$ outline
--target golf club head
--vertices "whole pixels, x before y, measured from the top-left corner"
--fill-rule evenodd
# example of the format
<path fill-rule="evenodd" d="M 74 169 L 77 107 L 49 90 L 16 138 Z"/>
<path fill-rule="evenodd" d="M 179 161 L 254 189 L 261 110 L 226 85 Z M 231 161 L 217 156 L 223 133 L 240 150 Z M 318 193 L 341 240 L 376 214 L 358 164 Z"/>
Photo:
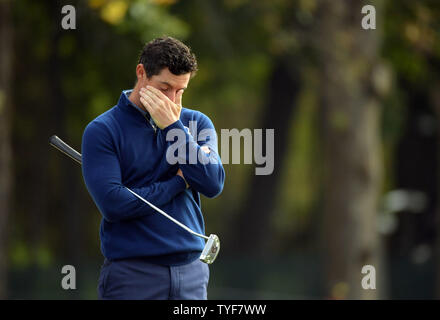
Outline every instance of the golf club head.
<path fill-rule="evenodd" d="M 201 261 L 208 264 L 212 264 L 215 260 L 220 250 L 220 241 L 218 236 L 214 234 L 211 234 L 208 239 L 203 250 L 201 255 L 200 258 Z"/>

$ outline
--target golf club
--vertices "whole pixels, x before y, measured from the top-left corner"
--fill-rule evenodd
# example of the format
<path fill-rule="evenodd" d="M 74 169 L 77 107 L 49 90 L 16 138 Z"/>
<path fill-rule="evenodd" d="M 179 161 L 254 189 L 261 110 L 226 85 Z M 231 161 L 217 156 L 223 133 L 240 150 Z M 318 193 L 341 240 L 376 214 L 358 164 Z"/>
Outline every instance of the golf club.
<path fill-rule="evenodd" d="M 215 260 L 219 252 L 220 248 L 220 241 L 218 235 L 212 234 L 208 237 L 204 235 L 197 233 L 152 204 L 125 186 L 126 189 L 139 199 L 147 204 L 152 208 L 179 226 L 190 233 L 194 235 L 202 238 L 207 240 L 205 246 L 199 259 L 203 262 L 208 264 L 212 264 Z M 82 159 L 81 154 L 71 147 L 57 136 L 55 134 L 49 138 L 49 142 L 52 146 L 66 155 L 81 165 L 82 165 Z"/>

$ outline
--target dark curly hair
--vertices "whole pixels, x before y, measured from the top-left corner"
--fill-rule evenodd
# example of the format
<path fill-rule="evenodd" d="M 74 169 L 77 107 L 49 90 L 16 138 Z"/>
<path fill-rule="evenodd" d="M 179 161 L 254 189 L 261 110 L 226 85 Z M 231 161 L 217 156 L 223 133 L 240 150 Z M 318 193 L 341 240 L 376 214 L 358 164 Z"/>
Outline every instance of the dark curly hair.
<path fill-rule="evenodd" d="M 191 52 L 190 48 L 180 41 L 171 37 L 160 37 L 162 38 L 157 38 L 147 43 L 144 47 L 139 58 L 139 63 L 143 64 L 147 77 L 150 78 L 155 75 L 159 74 L 162 69 L 166 67 L 175 75 L 180 75 L 190 73 L 192 78 L 197 70 L 197 61 L 195 55 Z"/>

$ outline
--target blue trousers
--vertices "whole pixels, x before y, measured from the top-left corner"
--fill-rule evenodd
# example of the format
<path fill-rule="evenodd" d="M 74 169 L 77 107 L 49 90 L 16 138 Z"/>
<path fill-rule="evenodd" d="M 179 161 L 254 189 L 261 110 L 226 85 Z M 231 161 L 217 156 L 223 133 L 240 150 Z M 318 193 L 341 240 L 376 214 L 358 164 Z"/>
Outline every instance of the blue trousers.
<path fill-rule="evenodd" d="M 98 285 L 98 295 L 99 299 L 133 300 L 207 300 L 207 289 L 209 278 L 209 269 L 208 265 L 198 260 L 185 265 L 177 266 L 163 266 L 149 263 L 137 258 L 112 261 L 105 259 L 101 269 Z"/>

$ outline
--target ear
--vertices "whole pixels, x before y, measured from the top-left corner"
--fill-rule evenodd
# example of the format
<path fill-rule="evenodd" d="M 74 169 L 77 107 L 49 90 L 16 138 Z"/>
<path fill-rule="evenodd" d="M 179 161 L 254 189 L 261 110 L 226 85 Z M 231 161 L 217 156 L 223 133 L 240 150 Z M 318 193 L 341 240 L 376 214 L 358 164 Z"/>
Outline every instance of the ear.
<path fill-rule="evenodd" d="M 143 64 L 138 64 L 136 67 L 136 74 L 138 82 L 144 79 L 144 76 L 146 79 L 146 74 Z"/>

